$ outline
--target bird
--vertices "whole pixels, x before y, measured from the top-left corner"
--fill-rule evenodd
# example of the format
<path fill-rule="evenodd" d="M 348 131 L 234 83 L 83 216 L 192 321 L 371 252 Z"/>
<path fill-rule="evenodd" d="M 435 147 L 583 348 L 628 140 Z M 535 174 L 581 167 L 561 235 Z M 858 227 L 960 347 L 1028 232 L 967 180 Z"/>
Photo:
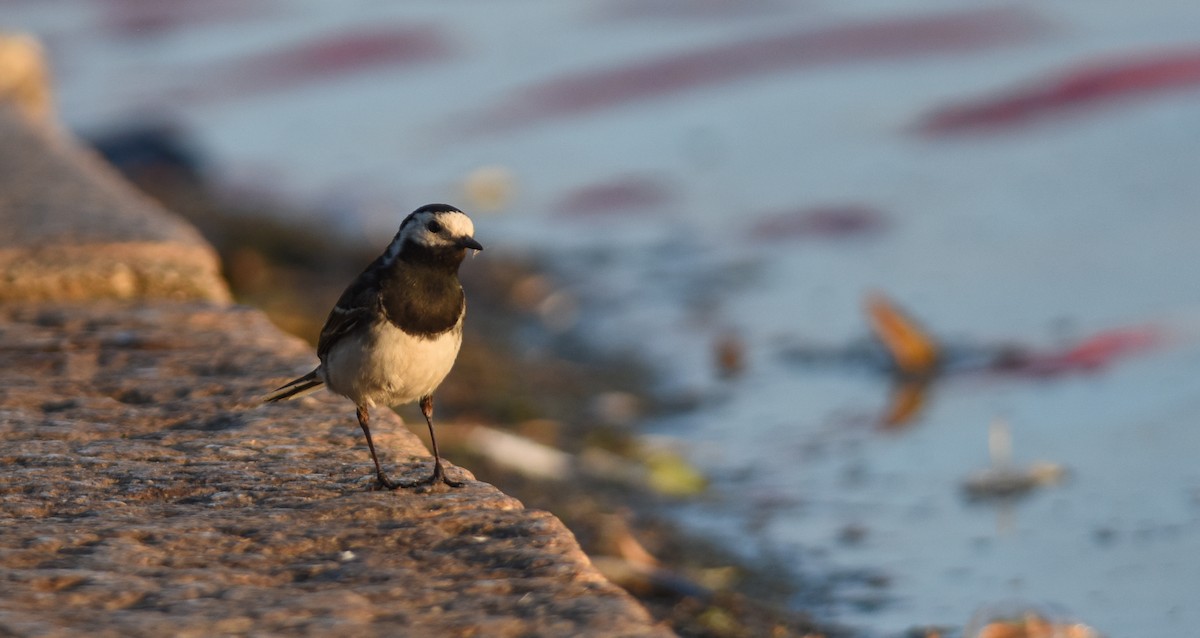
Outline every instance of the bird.
<path fill-rule="evenodd" d="M 433 426 L 433 393 L 451 370 L 460 348 L 467 300 L 457 274 L 468 250 L 480 251 L 484 248 L 474 237 L 474 223 L 464 212 L 447 204 L 427 204 L 408 215 L 387 247 L 344 291 L 328 315 L 317 344 L 318 366 L 307 374 L 293 380 L 262 397 L 264 403 L 280 402 L 324 388 L 355 402 L 357 420 L 365 436 L 376 472 L 375 488 L 392 490 L 441 483 L 460 488 L 464 483 L 449 479 L 442 465 Z M 434 461 L 432 474 L 423 479 L 406 483 L 391 480 L 380 465 L 369 427 L 371 408 L 397 406 L 417 401 L 429 429 Z"/>

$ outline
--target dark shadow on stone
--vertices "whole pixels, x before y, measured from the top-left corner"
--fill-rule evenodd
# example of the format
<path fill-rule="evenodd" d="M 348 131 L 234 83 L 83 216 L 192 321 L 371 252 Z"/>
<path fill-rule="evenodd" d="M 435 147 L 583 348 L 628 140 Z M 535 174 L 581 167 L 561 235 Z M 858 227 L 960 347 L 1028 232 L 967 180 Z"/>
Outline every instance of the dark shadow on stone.
<path fill-rule="evenodd" d="M 235 414 L 227 413 L 214 416 L 187 420 L 169 426 L 168 430 L 184 430 L 216 432 L 237 429 L 245 426 L 242 416 Z"/>

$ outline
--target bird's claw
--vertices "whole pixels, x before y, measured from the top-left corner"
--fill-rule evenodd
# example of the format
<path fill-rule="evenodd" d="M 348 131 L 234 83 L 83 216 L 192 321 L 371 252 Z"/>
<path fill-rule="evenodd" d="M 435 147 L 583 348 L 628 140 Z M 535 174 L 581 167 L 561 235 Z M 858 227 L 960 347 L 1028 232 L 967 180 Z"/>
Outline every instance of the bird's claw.
<path fill-rule="evenodd" d="M 384 474 L 381 472 L 377 474 L 375 485 L 373 485 L 373 489 L 377 491 L 384 490 L 394 490 L 403 486 L 402 484 L 391 480 Z"/>
<path fill-rule="evenodd" d="M 445 472 L 443 467 L 439 461 L 434 466 L 432 474 L 422 479 L 410 482 L 399 482 L 393 481 L 381 473 L 377 476 L 376 489 L 383 489 L 394 490 L 403 488 L 407 489 L 434 485 L 438 483 L 442 483 L 452 488 L 458 488 L 464 486 L 464 482 L 450 479 Z"/>
<path fill-rule="evenodd" d="M 432 475 L 426 479 L 429 483 L 441 482 L 452 488 L 462 487 L 464 483 L 460 481 L 456 481 L 451 479 L 447 476 L 439 459 L 436 459 Z"/>

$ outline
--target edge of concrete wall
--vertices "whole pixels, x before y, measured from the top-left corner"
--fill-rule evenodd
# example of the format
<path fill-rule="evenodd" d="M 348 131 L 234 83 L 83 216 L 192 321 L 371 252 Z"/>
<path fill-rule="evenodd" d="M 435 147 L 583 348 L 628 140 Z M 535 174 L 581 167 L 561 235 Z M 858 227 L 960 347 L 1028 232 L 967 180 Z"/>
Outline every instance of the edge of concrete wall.
<path fill-rule="evenodd" d="M 189 224 L 141 195 L 66 134 L 25 111 L 6 107 L 0 78 L 0 385 L 0 520 L 0 635 L 160 635 L 667 636 L 641 605 L 596 570 L 566 527 L 549 513 L 530 510 L 485 482 L 471 481 L 464 488 L 373 492 L 368 457 L 348 402 L 327 394 L 264 408 L 253 398 L 314 364 L 311 348 L 276 329 L 261 312 L 231 305 L 214 251 Z M 392 412 L 379 410 L 372 428 L 384 460 L 401 480 L 428 472 L 428 452 Z"/>

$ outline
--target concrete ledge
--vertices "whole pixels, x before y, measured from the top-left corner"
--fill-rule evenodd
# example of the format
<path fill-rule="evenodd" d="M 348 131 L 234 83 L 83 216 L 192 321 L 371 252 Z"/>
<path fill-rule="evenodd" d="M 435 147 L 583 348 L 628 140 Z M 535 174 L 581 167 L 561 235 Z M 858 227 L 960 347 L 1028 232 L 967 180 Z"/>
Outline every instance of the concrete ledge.
<path fill-rule="evenodd" d="M 32 123 L 11 108 L 0 105 L 0 300 L 139 298 L 202 299 L 227 303 L 230 297 L 213 250 L 191 226 L 133 189 L 102 161 L 65 134 Z"/>
<path fill-rule="evenodd" d="M 41 45 L 34 37 L 21 33 L 9 33 L 0 31 L 0 102 L 11 104 L 22 116 L 39 125 L 51 125 L 54 119 L 49 74 Z"/>
<path fill-rule="evenodd" d="M 0 467 L 5 477 L 0 487 L 0 635 L 43 635 L 204 636 L 230 633 L 451 636 L 669 636 L 653 625 L 643 608 L 598 573 L 560 522 L 547 513 L 531 511 L 484 482 L 424 493 L 370 491 L 373 472 L 348 402 L 326 394 L 281 405 L 257 406 L 254 397 L 312 363 L 308 345 L 278 333 L 258 311 L 205 304 L 100 302 L 83 304 L 0 304 Z M 402 480 L 428 472 L 429 455 L 391 412 L 381 411 L 373 428 L 384 459 Z"/>
<path fill-rule="evenodd" d="M 327 393 L 272 407 L 256 405 L 257 396 L 315 365 L 311 347 L 276 330 L 260 312 L 231 306 L 212 251 L 191 227 L 138 194 L 72 141 L 0 106 L 0 593 L 0 636 L 164 636 L 261 635 L 416 636 L 666 636 L 635 600 L 600 576 L 561 522 L 475 480 L 458 490 L 374 492 L 371 464 L 349 403 Z M 372 420 L 376 443 L 394 478 L 411 479 L 428 473 L 429 454 L 391 412 L 380 410 Z"/>

